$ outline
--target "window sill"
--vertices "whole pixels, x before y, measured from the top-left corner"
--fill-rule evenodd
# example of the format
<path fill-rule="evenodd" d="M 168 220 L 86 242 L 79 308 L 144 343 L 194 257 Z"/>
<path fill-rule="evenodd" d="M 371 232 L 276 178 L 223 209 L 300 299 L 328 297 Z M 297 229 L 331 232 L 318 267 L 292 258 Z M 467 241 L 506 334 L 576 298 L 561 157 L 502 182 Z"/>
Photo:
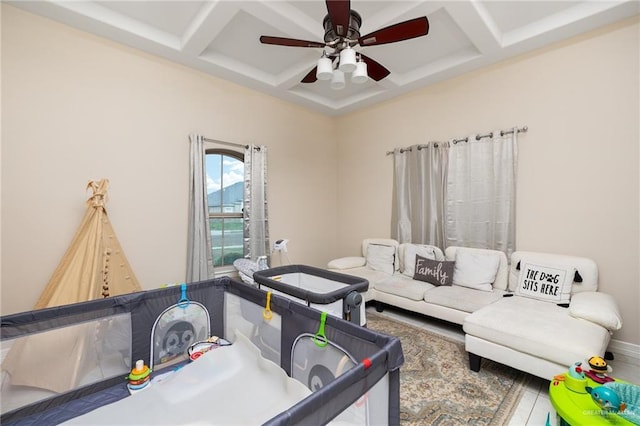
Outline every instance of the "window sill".
<path fill-rule="evenodd" d="M 233 266 L 226 266 L 224 267 L 214 268 L 214 278 L 216 278 L 226 276 L 236 279 L 240 279 L 238 272 Z"/>

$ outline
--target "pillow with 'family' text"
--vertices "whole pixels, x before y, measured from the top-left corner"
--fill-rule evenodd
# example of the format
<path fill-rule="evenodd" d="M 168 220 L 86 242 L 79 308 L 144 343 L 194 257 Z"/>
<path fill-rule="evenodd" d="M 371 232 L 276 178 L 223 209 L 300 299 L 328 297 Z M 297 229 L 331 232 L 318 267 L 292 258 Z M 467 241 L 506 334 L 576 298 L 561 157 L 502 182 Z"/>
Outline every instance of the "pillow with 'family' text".
<path fill-rule="evenodd" d="M 415 273 L 416 256 L 418 255 L 429 259 L 436 260 L 436 253 L 434 247 L 429 245 L 411 244 L 406 244 L 404 247 L 403 272 L 406 276 L 413 277 Z"/>
<path fill-rule="evenodd" d="M 517 295 L 558 304 L 564 304 L 569 303 L 571 295 L 571 289 L 576 270 L 571 267 L 549 264 L 522 261 L 518 283 L 515 294 Z"/>
<path fill-rule="evenodd" d="M 366 251 L 366 266 L 371 269 L 384 272 L 391 275 L 394 271 L 395 267 L 395 257 L 396 249 L 394 246 L 379 244 L 368 244 Z"/>
<path fill-rule="evenodd" d="M 454 266 L 455 261 L 437 261 L 417 255 L 416 256 L 414 279 L 427 282 L 437 286 L 448 286 L 452 285 Z"/>

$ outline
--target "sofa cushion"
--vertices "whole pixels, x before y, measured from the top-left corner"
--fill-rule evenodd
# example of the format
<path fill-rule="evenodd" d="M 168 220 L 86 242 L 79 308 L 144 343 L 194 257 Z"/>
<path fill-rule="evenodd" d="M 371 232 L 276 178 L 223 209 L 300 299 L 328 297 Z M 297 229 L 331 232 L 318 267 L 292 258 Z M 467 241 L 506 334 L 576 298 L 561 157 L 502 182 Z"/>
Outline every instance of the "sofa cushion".
<path fill-rule="evenodd" d="M 426 291 L 435 287 L 433 285 L 425 282 L 414 280 L 401 274 L 397 274 L 377 282 L 374 285 L 375 290 L 403 297 L 411 300 L 418 301 L 422 300 Z"/>
<path fill-rule="evenodd" d="M 521 262 L 520 275 L 515 294 L 519 296 L 527 297 L 542 301 L 563 304 L 569 303 L 571 296 L 571 288 L 575 274 L 575 268 L 566 266 L 540 262 L 526 261 L 528 262 Z"/>
<path fill-rule="evenodd" d="M 376 244 L 368 244 L 365 257 L 366 259 L 366 266 L 372 270 L 384 272 L 390 275 L 395 271 L 395 261 L 396 247 L 390 245 Z"/>
<path fill-rule="evenodd" d="M 515 296 L 505 298 L 476 311 L 465 318 L 463 326 L 465 333 L 511 349 L 567 366 L 588 356 L 604 353 L 609 339 L 608 331 L 595 323 L 572 317 L 567 309 L 551 303 L 545 303 L 529 298 Z"/>
<path fill-rule="evenodd" d="M 499 254 L 492 251 L 480 252 L 476 250 L 466 250 L 460 247 L 455 254 L 455 264 L 453 278 L 453 284 L 478 290 L 489 291 L 493 289 L 492 285 L 495 280 L 500 262 L 500 258 Z"/>
<path fill-rule="evenodd" d="M 402 257 L 401 261 L 402 269 L 402 273 L 409 277 L 414 277 L 415 272 L 416 256 L 421 256 L 424 258 L 437 260 L 437 252 L 438 248 L 430 245 L 410 244 L 403 244 Z"/>
<path fill-rule="evenodd" d="M 375 271 L 364 266 L 362 267 L 349 269 L 348 271 L 340 270 L 332 268 L 329 268 L 329 270 L 347 274 L 363 278 L 369 280 L 369 289 L 373 288 L 375 283 L 381 280 L 383 280 L 389 277 L 389 275 L 385 273 L 380 271 Z"/>
<path fill-rule="evenodd" d="M 454 265 L 455 262 L 451 261 L 438 261 L 416 255 L 414 279 L 430 283 L 436 286 L 448 286 L 452 285 Z"/>
<path fill-rule="evenodd" d="M 500 290 L 495 290 L 490 292 L 475 290 L 459 286 L 439 286 L 425 292 L 424 297 L 425 302 L 463 311 L 471 313 L 503 298 L 504 291 Z"/>
<path fill-rule="evenodd" d="M 359 257 L 354 256 L 350 257 L 345 257 L 331 260 L 326 267 L 329 269 L 339 270 L 343 270 L 355 268 L 362 267 L 366 265 L 366 259 L 363 257 Z"/>

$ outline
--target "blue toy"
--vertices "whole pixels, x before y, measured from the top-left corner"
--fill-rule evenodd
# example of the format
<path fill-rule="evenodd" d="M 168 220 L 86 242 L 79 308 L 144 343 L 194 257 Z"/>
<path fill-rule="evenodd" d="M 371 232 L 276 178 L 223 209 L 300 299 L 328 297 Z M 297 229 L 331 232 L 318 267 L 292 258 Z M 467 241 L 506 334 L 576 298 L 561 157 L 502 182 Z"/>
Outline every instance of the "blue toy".
<path fill-rule="evenodd" d="M 581 366 L 582 366 L 582 362 L 576 362 L 575 364 L 569 367 L 569 373 L 568 371 L 569 376 L 570 376 L 576 379 L 585 379 L 585 373 Z"/>
<path fill-rule="evenodd" d="M 603 386 L 598 386 L 594 388 L 590 387 L 586 387 L 587 392 L 590 394 L 593 400 L 603 411 L 616 413 L 624 411 L 626 407 L 625 403 L 621 401 L 618 395 L 611 387 Z"/>

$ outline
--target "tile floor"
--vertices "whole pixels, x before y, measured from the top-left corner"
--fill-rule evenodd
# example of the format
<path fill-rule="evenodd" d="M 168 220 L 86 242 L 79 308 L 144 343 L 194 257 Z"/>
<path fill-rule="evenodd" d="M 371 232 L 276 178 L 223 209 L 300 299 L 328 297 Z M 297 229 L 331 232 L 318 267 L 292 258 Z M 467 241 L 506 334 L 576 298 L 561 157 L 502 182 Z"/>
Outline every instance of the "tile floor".
<path fill-rule="evenodd" d="M 543 426 L 547 424 L 547 415 L 549 418 L 549 423 L 553 426 L 557 426 L 555 411 L 550 402 L 548 394 L 549 381 L 533 376 L 528 384 L 524 394 L 508 425 L 513 426 Z M 449 337 L 464 342 L 464 334 L 460 326 L 424 316 L 387 307 L 382 314 Z M 640 383 L 640 365 L 635 364 L 633 360 L 625 360 L 618 356 L 615 360 L 609 362 L 615 372 L 615 376 L 633 383 Z M 374 307 L 367 307 L 367 312 L 375 312 Z"/>

